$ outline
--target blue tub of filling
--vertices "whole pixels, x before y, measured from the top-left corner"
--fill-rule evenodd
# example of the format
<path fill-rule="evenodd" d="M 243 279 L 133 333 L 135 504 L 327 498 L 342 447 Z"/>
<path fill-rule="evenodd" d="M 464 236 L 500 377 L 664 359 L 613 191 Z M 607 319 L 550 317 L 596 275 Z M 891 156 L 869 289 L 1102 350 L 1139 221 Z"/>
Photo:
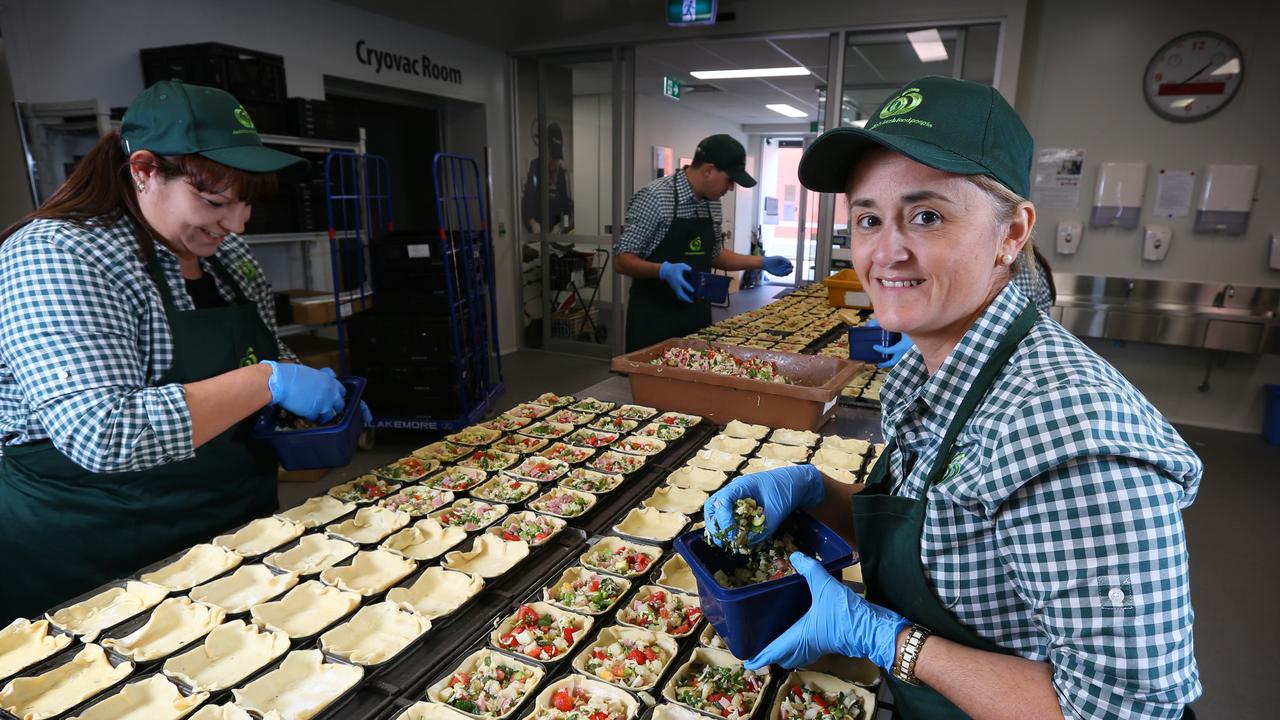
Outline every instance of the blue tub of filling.
<path fill-rule="evenodd" d="M 702 612 L 735 656 L 745 660 L 754 656 L 799 619 L 810 607 L 811 597 L 807 582 L 798 574 L 732 589 L 723 587 L 714 577 L 715 572 L 722 570 L 729 574 L 745 563 L 745 556 L 727 552 L 707 542 L 702 529 L 678 535 L 674 545 L 690 567 L 697 583 Z M 799 551 L 819 561 L 827 571 L 839 577 L 839 571 L 855 562 L 853 550 L 839 535 L 804 511 L 796 511 L 784 521 L 774 537 L 790 533 Z"/>
<path fill-rule="evenodd" d="M 339 416 L 328 424 L 309 429 L 281 429 L 277 427 L 281 411 L 279 407 L 269 406 L 260 413 L 253 429 L 253 437 L 270 442 L 278 455 L 281 466 L 287 470 L 301 470 L 343 467 L 350 463 L 364 428 L 364 419 L 359 406 L 366 378 L 354 376 L 343 376 L 336 379 L 346 388 L 345 405 Z"/>
<path fill-rule="evenodd" d="M 898 342 L 902 334 L 885 330 L 880 327 L 859 326 L 847 328 L 850 350 L 850 359 L 874 363 L 879 363 L 889 359 L 889 355 L 876 351 L 873 346 L 877 345 L 888 347 Z"/>
<path fill-rule="evenodd" d="M 709 301 L 714 304 L 727 304 L 731 280 L 730 276 L 711 273 L 693 272 L 693 284 L 696 298 Z"/>

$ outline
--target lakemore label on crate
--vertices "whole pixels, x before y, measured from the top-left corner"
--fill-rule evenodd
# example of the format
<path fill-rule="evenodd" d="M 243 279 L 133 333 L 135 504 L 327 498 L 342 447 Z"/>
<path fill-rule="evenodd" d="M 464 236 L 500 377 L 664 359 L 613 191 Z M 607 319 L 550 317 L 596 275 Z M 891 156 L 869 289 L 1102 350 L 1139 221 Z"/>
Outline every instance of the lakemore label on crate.
<path fill-rule="evenodd" d="M 407 253 L 409 258 L 416 259 L 431 258 L 431 252 L 430 245 L 425 243 L 421 244 L 411 244 L 406 246 Z"/>

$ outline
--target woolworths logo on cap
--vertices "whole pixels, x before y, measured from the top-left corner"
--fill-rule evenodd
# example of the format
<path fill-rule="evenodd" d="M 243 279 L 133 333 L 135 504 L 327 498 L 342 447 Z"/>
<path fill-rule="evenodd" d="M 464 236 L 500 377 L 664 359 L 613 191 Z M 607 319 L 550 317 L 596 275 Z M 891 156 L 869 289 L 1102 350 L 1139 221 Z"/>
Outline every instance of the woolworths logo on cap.
<path fill-rule="evenodd" d="M 923 102 L 923 97 L 918 88 L 909 88 L 883 106 L 879 113 L 880 119 L 886 119 L 893 116 L 902 115 L 911 112 Z"/>
<path fill-rule="evenodd" d="M 242 126 L 250 131 L 256 131 L 255 126 L 248 113 L 242 106 L 238 106 L 234 111 L 234 115 L 236 119 Z M 235 131 L 237 134 L 245 131 Z"/>

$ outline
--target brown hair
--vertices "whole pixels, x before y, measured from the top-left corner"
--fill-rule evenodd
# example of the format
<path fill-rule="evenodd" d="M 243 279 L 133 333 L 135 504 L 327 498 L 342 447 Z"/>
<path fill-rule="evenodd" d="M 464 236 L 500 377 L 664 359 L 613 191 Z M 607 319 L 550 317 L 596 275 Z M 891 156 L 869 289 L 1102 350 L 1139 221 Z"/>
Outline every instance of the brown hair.
<path fill-rule="evenodd" d="M 135 188 L 130 179 L 129 158 L 125 155 L 118 131 L 113 131 L 103 137 L 77 164 L 65 182 L 39 207 L 0 233 L 0 244 L 31 221 L 39 219 L 63 220 L 82 226 L 113 224 L 126 216 L 142 231 L 138 233 L 140 258 L 148 261 L 153 253 L 156 233 L 145 220 L 139 207 Z M 215 193 L 230 190 L 241 200 L 249 204 L 274 193 L 278 185 L 275 173 L 253 173 L 237 169 L 197 155 L 157 156 L 153 164 L 156 171 L 166 179 L 184 178 L 198 191 Z"/>

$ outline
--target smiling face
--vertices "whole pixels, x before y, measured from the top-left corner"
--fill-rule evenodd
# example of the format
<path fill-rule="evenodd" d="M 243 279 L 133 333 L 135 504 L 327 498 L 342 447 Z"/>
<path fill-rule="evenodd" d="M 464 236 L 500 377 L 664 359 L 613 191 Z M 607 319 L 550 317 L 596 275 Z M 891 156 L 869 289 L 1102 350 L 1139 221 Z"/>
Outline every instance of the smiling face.
<path fill-rule="evenodd" d="M 199 187 L 188 177 L 176 174 L 167 175 L 157 169 L 155 156 L 140 150 L 131 159 L 131 171 L 135 182 L 140 182 L 145 189 L 137 193 L 139 207 L 146 222 L 158 234 L 161 241 L 180 258 L 213 256 L 228 233 L 242 234 L 251 213 L 251 205 L 239 197 L 235 187 Z"/>
<path fill-rule="evenodd" d="M 872 301 L 879 324 L 888 330 L 906 333 L 919 346 L 932 372 L 945 357 L 1009 279 L 1009 268 L 999 260 L 1004 253 L 1016 257 L 1034 224 L 1034 210 L 1024 202 L 1012 223 L 1001 223 L 990 196 L 965 176 L 941 172 L 888 149 L 878 148 L 868 151 L 852 171 L 848 185 L 852 258 L 858 276 Z"/>

